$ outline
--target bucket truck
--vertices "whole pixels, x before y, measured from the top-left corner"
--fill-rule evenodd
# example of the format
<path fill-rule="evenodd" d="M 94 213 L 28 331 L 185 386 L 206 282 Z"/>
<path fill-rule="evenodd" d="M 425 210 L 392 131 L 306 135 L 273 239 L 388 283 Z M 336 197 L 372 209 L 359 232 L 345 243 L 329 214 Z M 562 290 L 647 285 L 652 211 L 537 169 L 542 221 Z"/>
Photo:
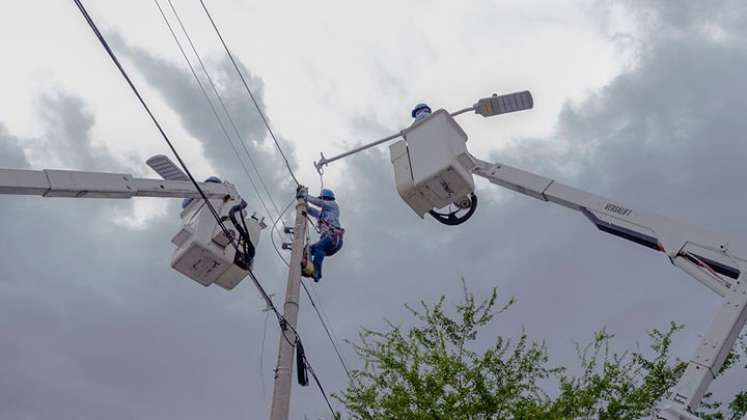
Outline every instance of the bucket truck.
<path fill-rule="evenodd" d="M 362 150 L 402 137 L 389 147 L 397 191 L 406 204 L 422 219 L 428 213 L 441 223 L 455 226 L 465 222 L 474 214 L 477 204 L 473 176 L 483 177 L 494 184 L 543 201 L 554 203 L 581 213 L 601 231 L 619 237 L 663 254 L 671 263 L 721 297 L 722 302 L 684 373 L 657 412 L 656 419 L 697 419 L 696 412 L 704 395 L 735 343 L 747 320 L 747 277 L 742 269 L 747 266 L 747 250 L 731 243 L 714 233 L 635 208 L 626 204 L 574 188 L 552 179 L 501 163 L 484 161 L 470 154 L 467 148 L 467 135 L 452 117 L 470 111 L 485 117 L 530 109 L 534 102 L 529 91 L 497 96 L 481 98 L 475 105 L 453 113 L 441 109 L 400 132 L 329 159 L 322 156 L 315 166 L 320 173 L 325 165 Z"/>
<path fill-rule="evenodd" d="M 219 218 L 215 217 L 198 190 L 183 172 L 164 155 L 156 155 L 146 163 L 160 175 L 162 179 L 136 178 L 129 174 L 73 171 L 63 170 L 34 170 L 0 169 L 0 194 L 41 196 L 48 197 L 125 199 L 140 196 L 145 197 L 186 198 L 180 216 L 183 225 L 170 241 L 176 248 L 171 261 L 171 267 L 187 277 L 205 286 L 216 284 L 228 290 L 232 289 L 248 275 L 252 267 L 255 250 L 259 243 L 260 235 L 266 224 L 254 215 L 247 216 L 246 205 L 233 184 L 212 179 L 198 185 L 214 208 Z"/>

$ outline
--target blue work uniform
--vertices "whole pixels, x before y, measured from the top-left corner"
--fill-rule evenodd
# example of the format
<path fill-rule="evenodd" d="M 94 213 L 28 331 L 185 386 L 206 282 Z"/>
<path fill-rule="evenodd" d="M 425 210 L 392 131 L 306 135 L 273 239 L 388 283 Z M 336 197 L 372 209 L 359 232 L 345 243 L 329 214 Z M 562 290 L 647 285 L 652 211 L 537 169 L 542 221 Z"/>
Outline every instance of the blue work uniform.
<path fill-rule="evenodd" d="M 319 241 L 311 245 L 309 249 L 314 267 L 314 280 L 318 282 L 322 275 L 322 264 L 325 256 L 331 256 L 338 252 L 343 246 L 343 235 L 344 231 L 340 225 L 340 213 L 338 204 L 333 200 L 325 200 L 307 195 L 306 200 L 314 206 L 319 207 L 319 209 L 311 206 L 308 207 L 308 214 L 315 218 L 319 221 L 320 237 Z"/>

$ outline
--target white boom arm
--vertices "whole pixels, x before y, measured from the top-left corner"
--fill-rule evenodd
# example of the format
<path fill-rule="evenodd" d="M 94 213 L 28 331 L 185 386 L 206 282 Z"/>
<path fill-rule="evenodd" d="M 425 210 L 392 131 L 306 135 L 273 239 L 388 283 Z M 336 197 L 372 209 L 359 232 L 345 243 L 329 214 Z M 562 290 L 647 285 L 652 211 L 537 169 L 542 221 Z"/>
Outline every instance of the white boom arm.
<path fill-rule="evenodd" d="M 179 272 L 205 286 L 215 283 L 226 289 L 232 289 L 249 273 L 262 230 L 267 226 L 254 216 L 245 217 L 246 204 L 239 195 L 234 185 L 227 182 L 206 182 L 197 184 L 211 204 L 209 212 L 200 192 L 184 173 L 165 156 L 159 155 L 148 160 L 148 164 L 165 179 L 136 178 L 128 174 L 72 171 L 64 170 L 32 170 L 0 169 L 0 194 L 51 197 L 124 199 L 135 197 L 196 198 L 184 203 L 181 215 L 183 225 L 171 241 L 177 247 L 170 266 Z M 226 229 L 220 222 L 229 220 L 233 223 Z M 236 217 L 242 220 L 237 227 Z"/>
<path fill-rule="evenodd" d="M 200 194 L 190 181 L 136 178 L 128 174 L 72 171 L 64 170 L 34 170 L 0 169 L 0 194 L 21 195 L 31 195 L 49 197 L 97 198 L 126 199 L 136 196 L 153 197 L 188 198 L 201 198 Z M 209 199 L 233 197 L 239 197 L 234 186 L 227 183 L 207 183 L 199 183 L 200 187 Z"/>
<path fill-rule="evenodd" d="M 473 174 L 486 178 L 493 183 L 544 201 L 552 202 L 581 212 L 602 231 L 621 237 L 666 254 L 672 263 L 713 291 L 723 297 L 723 303 L 716 313 L 714 320 L 667 402 L 658 415 L 662 419 L 698 418 L 693 415 L 708 387 L 715 377 L 747 321 L 747 285 L 742 266 L 747 264 L 747 254 L 744 249 L 733 249 L 730 244 L 712 233 L 653 214 L 642 212 L 616 202 L 562 184 L 548 178 L 505 165 L 486 162 L 473 157 Z"/>

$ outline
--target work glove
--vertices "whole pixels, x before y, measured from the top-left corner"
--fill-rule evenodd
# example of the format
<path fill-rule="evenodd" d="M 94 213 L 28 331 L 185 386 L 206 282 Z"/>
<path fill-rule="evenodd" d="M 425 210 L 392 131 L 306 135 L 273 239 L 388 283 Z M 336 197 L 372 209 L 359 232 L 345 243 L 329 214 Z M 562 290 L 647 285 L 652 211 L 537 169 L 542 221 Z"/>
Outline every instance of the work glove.
<path fill-rule="evenodd" d="M 296 195 L 296 199 L 304 199 L 305 201 L 307 194 L 307 189 L 304 187 L 299 185 L 297 188 Z"/>

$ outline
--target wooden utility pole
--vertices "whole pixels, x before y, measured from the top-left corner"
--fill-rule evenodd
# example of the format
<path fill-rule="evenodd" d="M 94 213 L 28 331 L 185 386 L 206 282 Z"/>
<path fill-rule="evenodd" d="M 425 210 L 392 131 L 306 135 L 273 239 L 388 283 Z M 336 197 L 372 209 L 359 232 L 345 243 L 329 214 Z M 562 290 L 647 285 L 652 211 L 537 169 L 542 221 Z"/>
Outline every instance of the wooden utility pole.
<path fill-rule="evenodd" d="M 270 420 L 288 420 L 294 358 L 294 352 L 296 345 L 296 330 L 298 316 L 301 273 L 301 267 L 307 226 L 306 211 L 306 203 L 304 198 L 298 198 L 296 205 L 295 226 L 293 232 L 292 252 L 290 262 L 284 308 L 284 318 L 285 322 L 282 327 L 279 345 L 278 360 L 275 375 L 271 413 Z M 306 192 L 306 188 L 299 185 L 299 190 Z"/>

